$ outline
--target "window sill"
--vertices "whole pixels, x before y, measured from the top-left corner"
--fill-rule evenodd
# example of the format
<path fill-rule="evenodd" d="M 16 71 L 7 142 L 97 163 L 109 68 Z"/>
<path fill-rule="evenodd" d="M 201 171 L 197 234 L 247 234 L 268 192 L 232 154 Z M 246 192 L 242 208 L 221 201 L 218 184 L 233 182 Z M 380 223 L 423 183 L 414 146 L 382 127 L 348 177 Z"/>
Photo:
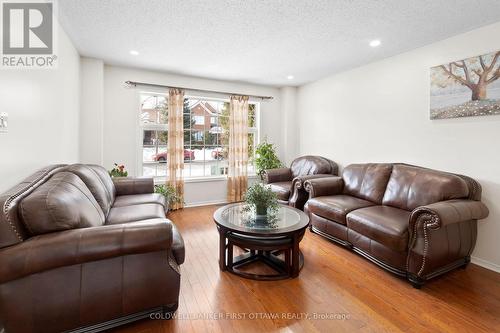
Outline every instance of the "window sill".
<path fill-rule="evenodd" d="M 216 177 L 208 177 L 188 178 L 184 179 L 184 183 L 194 183 L 213 182 L 227 181 L 227 176 L 218 176 Z M 166 178 L 155 178 L 154 181 L 155 185 L 161 184 L 165 184 Z M 248 178 L 254 180 L 252 179 L 256 179 L 259 177 L 255 174 L 253 175 L 249 175 Z"/>
<path fill-rule="evenodd" d="M 227 176 L 217 176 L 215 177 L 205 177 L 191 178 L 187 178 L 183 181 L 186 183 L 193 183 L 212 182 L 225 181 L 227 180 Z"/>

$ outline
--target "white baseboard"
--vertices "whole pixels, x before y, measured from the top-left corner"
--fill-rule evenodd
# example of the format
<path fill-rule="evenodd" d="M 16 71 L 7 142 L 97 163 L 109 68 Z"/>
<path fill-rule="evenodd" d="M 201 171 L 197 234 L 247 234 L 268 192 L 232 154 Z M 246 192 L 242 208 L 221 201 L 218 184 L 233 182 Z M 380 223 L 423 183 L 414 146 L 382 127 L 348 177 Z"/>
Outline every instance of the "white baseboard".
<path fill-rule="evenodd" d="M 215 200 L 211 201 L 207 201 L 197 202 L 186 203 L 185 208 L 195 207 L 211 205 L 225 204 L 228 202 L 225 200 Z"/>
<path fill-rule="evenodd" d="M 471 262 L 480 266 L 487 269 L 500 273 L 500 265 L 496 264 L 486 260 L 471 256 Z"/>

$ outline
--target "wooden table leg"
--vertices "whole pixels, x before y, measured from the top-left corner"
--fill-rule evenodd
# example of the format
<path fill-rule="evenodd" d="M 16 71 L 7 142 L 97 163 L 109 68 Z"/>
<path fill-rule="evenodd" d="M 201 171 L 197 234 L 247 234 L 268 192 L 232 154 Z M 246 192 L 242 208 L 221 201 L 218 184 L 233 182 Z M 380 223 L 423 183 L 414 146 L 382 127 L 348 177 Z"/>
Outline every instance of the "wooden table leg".
<path fill-rule="evenodd" d="M 286 268 L 288 275 L 291 275 L 291 262 L 290 258 L 291 250 L 292 249 L 288 248 L 284 251 L 285 255 L 285 262 Z"/>
<path fill-rule="evenodd" d="M 225 266 L 229 269 L 231 269 L 233 265 L 233 245 L 230 240 L 228 240 L 227 249 L 227 266 Z"/>
<path fill-rule="evenodd" d="M 299 238 L 297 234 L 293 234 L 292 254 L 292 260 L 291 277 L 294 278 L 298 276 L 300 268 L 299 259 L 300 252 L 299 247 Z"/>
<path fill-rule="evenodd" d="M 219 226 L 218 229 L 220 238 L 219 243 L 219 266 L 221 271 L 225 271 L 226 269 L 226 230 L 223 228 Z"/>

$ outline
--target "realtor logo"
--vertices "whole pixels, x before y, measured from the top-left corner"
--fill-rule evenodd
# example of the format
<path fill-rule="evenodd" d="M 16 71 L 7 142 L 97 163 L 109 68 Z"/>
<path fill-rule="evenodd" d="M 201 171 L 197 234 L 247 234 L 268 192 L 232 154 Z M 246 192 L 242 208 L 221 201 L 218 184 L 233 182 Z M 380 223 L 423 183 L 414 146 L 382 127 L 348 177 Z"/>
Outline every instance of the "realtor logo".
<path fill-rule="evenodd" d="M 54 1 L 44 1 L 32 0 L 32 2 L 22 2 L 11 0 L 4 0 L 2 3 L 2 60 L 1 64 L 3 68 L 54 68 L 55 62 L 57 58 L 54 54 Z"/>

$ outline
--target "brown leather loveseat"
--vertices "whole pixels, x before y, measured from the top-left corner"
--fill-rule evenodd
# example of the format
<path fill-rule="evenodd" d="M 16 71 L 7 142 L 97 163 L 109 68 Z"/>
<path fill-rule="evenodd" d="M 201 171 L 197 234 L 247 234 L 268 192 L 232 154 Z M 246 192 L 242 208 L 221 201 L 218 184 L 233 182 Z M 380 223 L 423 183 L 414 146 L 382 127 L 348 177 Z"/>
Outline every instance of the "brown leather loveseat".
<path fill-rule="evenodd" d="M 477 232 L 477 220 L 488 217 L 488 209 L 481 201 L 481 187 L 476 181 L 468 177 L 404 164 L 354 164 L 346 167 L 340 177 L 307 180 L 304 185 L 310 196 L 305 208 L 310 217 L 312 231 L 350 248 L 389 271 L 408 278 L 413 285 L 418 288 L 427 280 L 458 267 L 467 265 L 475 245 Z"/>
<path fill-rule="evenodd" d="M 105 169 L 99 166 L 77 164 L 68 166 L 60 165 L 51 166 L 37 172 L 0 196 L 0 203 L 3 208 L 0 218 L 0 325 L 8 332 L 57 332 L 78 329 L 79 332 L 104 330 L 124 323 L 147 317 L 154 312 L 173 312 L 177 308 L 180 283 L 179 265 L 184 262 L 184 246 L 183 241 L 174 224 L 166 218 L 164 197 L 153 193 L 153 179 L 131 178 L 112 180 Z"/>
<path fill-rule="evenodd" d="M 269 169 L 264 171 L 264 182 L 270 186 L 273 192 L 277 194 L 279 202 L 302 210 L 308 198 L 308 194 L 303 188 L 304 181 L 308 179 L 318 178 L 322 178 L 330 176 L 336 176 L 338 173 L 338 167 L 336 163 L 330 160 L 320 156 L 303 156 L 294 160 L 291 164 L 290 168 L 285 168 Z"/>

